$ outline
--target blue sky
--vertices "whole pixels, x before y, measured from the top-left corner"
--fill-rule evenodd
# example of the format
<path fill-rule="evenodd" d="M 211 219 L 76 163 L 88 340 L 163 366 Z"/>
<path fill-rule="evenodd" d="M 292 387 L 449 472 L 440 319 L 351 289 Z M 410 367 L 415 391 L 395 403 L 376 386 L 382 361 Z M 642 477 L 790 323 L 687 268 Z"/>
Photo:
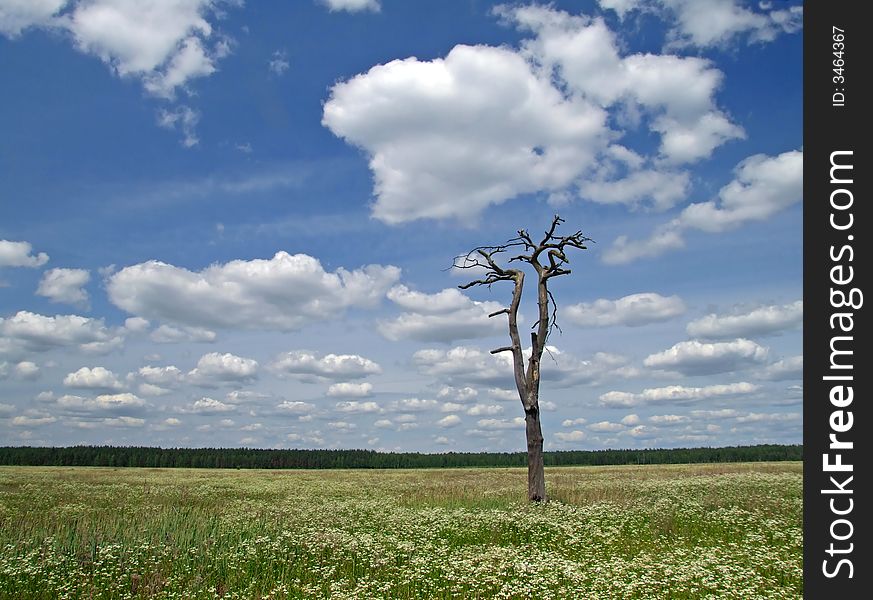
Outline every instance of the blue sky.
<path fill-rule="evenodd" d="M 369 0 L 320 0 L 274 3 L 210 0 L 0 0 L 0 350 L 0 445 L 89 444 L 350 448 L 431 451 L 523 450 L 523 414 L 506 357 L 488 351 L 506 344 L 506 321 L 486 315 L 508 303 L 510 288 L 457 290 L 467 274 L 449 270 L 453 257 L 478 245 L 501 243 L 523 228 L 538 232 L 557 214 L 596 242 L 570 257 L 573 275 L 553 280 L 562 331 L 550 337 L 541 398 L 546 449 L 675 447 L 800 442 L 802 427 L 802 14 L 798 4 L 714 0 L 608 0 L 543 4 Z M 535 320 L 529 300 L 521 309 L 527 326 Z"/>

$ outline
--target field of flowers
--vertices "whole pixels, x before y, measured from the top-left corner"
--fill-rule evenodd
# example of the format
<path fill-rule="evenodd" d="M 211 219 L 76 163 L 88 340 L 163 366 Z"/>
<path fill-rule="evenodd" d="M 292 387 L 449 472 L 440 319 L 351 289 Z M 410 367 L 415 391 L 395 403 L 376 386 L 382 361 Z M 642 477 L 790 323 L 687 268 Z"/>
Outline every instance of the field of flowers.
<path fill-rule="evenodd" d="M 475 469 L 385 471 L 279 471 L 0 467 L 0 598 L 180 598 L 336 598 L 468 598 L 593 599 L 802 598 L 802 467 L 800 463 L 547 468 L 547 484 L 552 501 L 542 506 L 525 502 L 526 472 L 521 469 Z"/>

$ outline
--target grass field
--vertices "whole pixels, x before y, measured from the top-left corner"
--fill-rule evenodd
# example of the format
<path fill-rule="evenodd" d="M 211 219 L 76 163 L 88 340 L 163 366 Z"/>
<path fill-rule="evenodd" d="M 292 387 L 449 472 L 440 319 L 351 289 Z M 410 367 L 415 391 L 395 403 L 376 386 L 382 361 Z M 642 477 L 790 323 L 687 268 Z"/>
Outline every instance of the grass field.
<path fill-rule="evenodd" d="M 525 502 L 526 472 L 521 469 L 485 469 L 374 471 L 282 471 L 0 467 L 0 598 L 537 598 L 571 599 L 802 598 L 802 466 L 799 462 L 625 467 L 567 467 L 546 469 L 550 503 L 532 506 Z"/>

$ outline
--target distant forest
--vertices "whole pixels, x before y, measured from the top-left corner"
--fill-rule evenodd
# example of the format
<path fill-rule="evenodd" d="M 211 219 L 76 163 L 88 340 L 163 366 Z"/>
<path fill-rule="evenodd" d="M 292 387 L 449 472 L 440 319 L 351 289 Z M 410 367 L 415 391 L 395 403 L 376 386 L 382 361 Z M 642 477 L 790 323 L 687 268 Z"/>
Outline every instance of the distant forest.
<path fill-rule="evenodd" d="M 146 467 L 169 468 L 324 469 L 354 468 L 369 469 L 478 467 L 521 467 L 526 465 L 527 456 L 524 452 L 504 453 L 479 452 L 418 453 L 387 453 L 368 450 L 322 450 L 219 448 L 178 448 L 87 446 L 67 447 L 0 447 L 0 465 Z M 557 451 L 545 453 L 545 466 L 705 463 L 771 461 L 802 461 L 802 445 L 757 445 L 734 447 L 630 450 Z"/>

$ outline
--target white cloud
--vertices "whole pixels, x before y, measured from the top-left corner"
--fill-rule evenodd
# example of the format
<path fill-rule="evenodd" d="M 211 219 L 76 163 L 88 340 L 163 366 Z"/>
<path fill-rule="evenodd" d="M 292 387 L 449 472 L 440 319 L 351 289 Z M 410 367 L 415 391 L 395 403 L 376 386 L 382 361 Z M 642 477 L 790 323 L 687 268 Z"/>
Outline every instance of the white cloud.
<path fill-rule="evenodd" d="M 172 98 L 177 87 L 183 87 L 191 79 L 214 73 L 217 60 L 227 54 L 227 40 L 220 38 L 212 48 L 205 46 L 214 31 L 207 19 L 207 12 L 217 3 L 212 0 L 184 0 L 180 1 L 148 0 L 133 2 L 122 0 L 91 0 L 87 2 L 78 2 L 64 25 L 73 35 L 79 50 L 97 56 L 120 77 L 132 76 L 141 77 L 148 93 L 165 98 Z"/>
<path fill-rule="evenodd" d="M 798 379 L 802 379 L 803 375 L 803 356 L 801 355 L 780 360 L 767 366 L 758 376 L 761 379 L 775 381 L 780 381 Z"/>
<path fill-rule="evenodd" d="M 161 127 L 172 131 L 178 130 L 183 134 L 182 145 L 188 149 L 200 143 L 196 133 L 196 127 L 199 122 L 201 116 L 200 112 L 187 106 L 178 106 L 172 110 L 162 109 L 158 111 L 157 124 Z"/>
<path fill-rule="evenodd" d="M 685 306 L 682 300 L 676 295 L 665 297 L 654 292 L 632 294 L 615 300 L 599 299 L 591 303 L 582 303 L 569 306 L 564 309 L 564 316 L 570 321 L 580 326 L 593 327 L 603 327 L 616 325 L 637 326 L 663 321 L 679 316 L 685 312 Z"/>
<path fill-rule="evenodd" d="M 5 240 L 0 240 L 0 268 L 5 267 L 28 267 L 33 268 L 41 266 L 48 262 L 49 257 L 46 253 L 42 252 L 36 255 L 32 255 L 32 245 L 27 242 L 17 242 Z"/>
<path fill-rule="evenodd" d="M 342 382 L 330 385 L 327 391 L 327 396 L 334 397 L 366 397 L 371 395 L 373 387 L 371 383 L 367 382 L 361 383 L 356 383 Z"/>
<path fill-rule="evenodd" d="M 460 425 L 461 421 L 460 417 L 454 414 L 450 414 L 437 421 L 436 423 L 439 427 L 446 428 L 454 427 Z"/>
<path fill-rule="evenodd" d="M 347 401 L 343 402 L 337 402 L 335 408 L 339 412 L 354 414 L 369 413 L 378 413 L 382 410 L 378 403 L 371 401 L 362 402 L 358 401 Z"/>
<path fill-rule="evenodd" d="M 730 372 L 763 363 L 767 360 L 768 349 L 750 340 L 741 338 L 730 342 L 703 343 L 696 340 L 681 342 L 662 352 L 650 355 L 644 359 L 644 365 L 654 369 L 673 370 L 686 375 L 698 375 Z"/>
<path fill-rule="evenodd" d="M 606 421 L 601 421 L 588 425 L 589 430 L 600 433 L 608 433 L 622 431 L 626 428 L 624 424 Z"/>
<path fill-rule="evenodd" d="M 13 374 L 16 378 L 24 380 L 34 380 L 38 378 L 40 374 L 40 367 L 31 361 L 20 361 L 13 368 Z"/>
<path fill-rule="evenodd" d="M 483 430 L 496 430 L 517 429 L 525 427 L 525 420 L 521 417 L 516 417 L 511 419 L 481 419 L 477 421 L 477 426 Z"/>
<path fill-rule="evenodd" d="M 585 432 L 578 430 L 574 430 L 569 432 L 559 432 L 555 433 L 555 438 L 562 442 L 577 442 L 585 440 L 587 436 Z"/>
<path fill-rule="evenodd" d="M 237 410 L 237 407 L 209 397 L 202 397 L 195 402 L 185 411 L 198 414 L 208 414 L 229 412 L 233 412 Z"/>
<path fill-rule="evenodd" d="M 199 327 L 190 327 L 186 326 L 176 327 L 164 324 L 155 329 L 149 336 L 152 341 L 159 343 L 203 342 L 210 343 L 216 341 L 217 335 L 214 331 Z"/>
<path fill-rule="evenodd" d="M 314 411 L 315 407 L 313 404 L 300 401 L 284 401 L 275 407 L 281 412 L 299 415 L 307 415 Z"/>
<path fill-rule="evenodd" d="M 290 64 L 288 61 L 286 52 L 277 50 L 273 54 L 271 59 L 268 64 L 270 72 L 274 73 L 276 75 L 281 76 L 290 68 Z"/>
<path fill-rule="evenodd" d="M 687 333 L 693 337 L 708 339 L 718 339 L 742 337 L 752 337 L 773 334 L 801 326 L 803 318 L 803 300 L 799 300 L 785 305 L 772 305 L 743 310 L 736 310 L 732 313 L 724 315 L 710 314 L 700 319 L 690 322 L 686 328 Z"/>
<path fill-rule="evenodd" d="M 562 423 L 562 427 L 572 427 L 582 425 L 587 423 L 587 419 L 583 418 L 576 418 L 574 419 L 565 419 Z"/>
<path fill-rule="evenodd" d="M 447 288 L 436 294 L 427 294 L 410 290 L 404 285 L 398 285 L 389 290 L 387 297 L 406 311 L 394 320 L 379 322 L 379 330 L 382 335 L 391 340 L 410 339 L 426 342 L 445 342 L 489 336 L 501 333 L 505 330 L 505 322 L 498 319 L 489 319 L 488 315 L 504 307 L 500 303 L 494 302 L 474 302 L 455 288 Z"/>
<path fill-rule="evenodd" d="M 13 418 L 11 422 L 12 426 L 27 427 L 36 427 L 53 423 L 57 421 L 56 417 L 50 415 L 40 416 L 31 416 L 21 415 Z"/>
<path fill-rule="evenodd" d="M 725 46 L 744 35 L 750 43 L 772 42 L 780 33 L 792 33 L 800 30 L 802 23 L 802 5 L 796 5 L 774 10 L 771 3 L 759 2 L 757 12 L 752 5 L 746 6 L 735 0 L 600 0 L 600 6 L 615 10 L 622 19 L 630 12 L 637 10 L 656 13 L 673 26 L 668 33 L 669 47 L 694 47 L 703 48 Z"/>
<path fill-rule="evenodd" d="M 375 180 L 376 201 L 372 215 L 392 225 L 420 218 L 471 218 L 484 209 L 523 193 L 564 188 L 590 166 L 606 132 L 604 111 L 583 99 L 566 99 L 545 76 L 540 76 L 522 56 L 507 48 L 457 45 L 443 58 L 423 62 L 413 57 L 373 67 L 367 72 L 335 85 L 324 108 L 323 124 L 339 137 L 368 151 Z"/>
<path fill-rule="evenodd" d="M 75 372 L 67 374 L 62 383 L 68 387 L 83 389 L 96 389 L 117 390 L 121 389 L 123 385 L 112 371 L 108 370 L 100 366 L 92 368 L 83 367 Z"/>
<path fill-rule="evenodd" d="M 491 416 L 501 414 L 504 412 L 504 407 L 500 405 L 495 405 L 475 404 L 465 411 L 467 415 L 474 416 Z"/>
<path fill-rule="evenodd" d="M 124 328 L 131 333 L 144 333 L 150 327 L 150 323 L 148 320 L 138 317 L 133 317 L 125 319 Z"/>
<path fill-rule="evenodd" d="M 291 255 L 279 251 L 272 259 L 237 260 L 222 264 L 216 264 L 196 272 L 157 261 L 150 261 L 125 268 L 108 278 L 107 289 L 110 300 L 117 306 L 133 314 L 146 318 L 190 327 L 262 329 L 286 331 L 298 329 L 309 323 L 338 316 L 343 310 L 351 306 L 368 307 L 375 306 L 391 285 L 398 279 L 400 272 L 398 267 L 371 265 L 352 271 L 341 268 L 327 273 L 318 260 L 304 254 Z"/>
<path fill-rule="evenodd" d="M 89 305 L 89 295 L 83 288 L 91 278 L 88 270 L 80 269 L 54 268 L 45 272 L 35 294 L 49 298 L 51 301 L 71 304 L 88 309 Z"/>
<path fill-rule="evenodd" d="M 639 425 L 641 421 L 639 416 L 636 414 L 629 414 L 621 419 L 621 423 L 628 426 L 634 426 Z"/>
<path fill-rule="evenodd" d="M 657 425 L 668 425 L 666 426 L 685 424 L 691 421 L 690 417 L 683 415 L 667 414 L 669 415 L 653 415 L 648 418 L 649 421 Z"/>
<path fill-rule="evenodd" d="M 107 328 L 102 319 L 95 319 L 74 315 L 64 315 L 46 316 L 26 311 L 21 311 L 7 318 L 0 317 L 0 355 L 17 355 L 28 351 L 43 352 L 54 348 L 75 346 L 82 352 L 94 354 L 105 353 L 119 347 L 123 341 L 122 335 Z"/>
<path fill-rule="evenodd" d="M 175 387 L 183 382 L 184 376 L 180 369 L 171 365 L 166 367 L 145 366 L 140 368 L 137 373 L 137 376 L 147 383 L 154 385 L 165 387 Z"/>
<path fill-rule="evenodd" d="M 592 178 L 581 181 L 579 185 L 579 195 L 583 199 L 602 204 L 623 204 L 635 207 L 648 200 L 655 210 L 666 210 L 685 198 L 690 186 L 690 178 L 687 172 L 660 171 L 651 169 L 630 171 L 626 177 L 615 179 Z"/>
<path fill-rule="evenodd" d="M 410 398 L 407 398 L 392 402 L 389 406 L 389 410 L 396 412 L 405 412 L 412 411 L 417 412 L 435 409 L 440 405 L 436 400 L 428 399 Z"/>
<path fill-rule="evenodd" d="M 214 352 L 203 355 L 198 361 L 196 368 L 190 371 L 187 376 L 187 380 L 197 385 L 213 386 L 222 383 L 240 383 L 250 381 L 257 377 L 259 365 L 255 360 L 237 356 L 230 353 L 220 353 Z"/>
<path fill-rule="evenodd" d="M 474 388 L 468 386 L 462 387 L 443 386 L 437 393 L 437 397 L 441 399 L 450 399 L 457 402 L 468 402 L 478 398 L 478 391 Z"/>
<path fill-rule="evenodd" d="M 281 376 L 290 376 L 306 381 L 318 381 L 331 380 L 339 382 L 364 378 L 370 375 L 381 373 L 382 369 L 378 364 L 364 357 L 357 355 L 320 354 L 303 350 L 298 350 L 280 354 L 270 365 L 271 370 Z"/>
<path fill-rule="evenodd" d="M 330 12 L 345 11 L 352 13 L 368 10 L 374 12 L 379 12 L 381 7 L 379 0 L 318 0 L 327 7 Z"/>
<path fill-rule="evenodd" d="M 629 242 L 626 236 L 620 236 L 603 255 L 603 260 L 608 264 L 621 264 L 631 262 L 639 258 L 659 256 L 668 250 L 685 246 L 682 232 L 686 229 L 695 229 L 710 233 L 720 233 L 734 229 L 746 223 L 764 220 L 802 200 L 802 183 L 803 151 L 787 151 L 775 157 L 759 154 L 751 156 L 740 162 L 734 169 L 734 179 L 720 190 L 716 199 L 687 206 L 677 218 L 656 228 L 649 239 Z"/>
<path fill-rule="evenodd" d="M 659 388 L 648 388 L 637 394 L 618 391 L 612 391 L 602 394 L 599 398 L 600 404 L 605 407 L 615 408 L 622 407 L 631 407 L 654 404 L 687 403 L 717 397 L 726 397 L 750 394 L 756 392 L 760 387 L 746 382 L 739 382 L 730 384 L 719 384 L 702 387 L 670 386 Z"/>
<path fill-rule="evenodd" d="M 462 386 L 469 382 L 478 383 L 505 384 L 513 381 L 512 360 L 508 353 L 503 353 L 492 355 L 477 348 L 462 346 L 458 346 L 448 350 L 432 349 L 426 349 L 415 352 L 412 359 L 414 365 L 424 374 L 434 376 L 454 384 L 458 383 Z"/>
<path fill-rule="evenodd" d="M 0 5 L 0 33 L 10 38 L 14 38 L 20 35 L 22 31 L 30 27 L 50 26 L 56 23 L 56 17 L 68 2 L 68 0 L 4 0 Z"/>
<path fill-rule="evenodd" d="M 473 347 L 457 346 L 448 350 L 434 349 L 423 349 L 414 353 L 412 361 L 421 373 L 436 377 L 455 386 L 464 387 L 472 384 L 511 385 L 514 380 L 511 353 L 505 352 L 494 355 Z M 599 352 L 589 359 L 581 359 L 560 351 L 549 345 L 542 371 L 542 379 L 563 386 L 597 383 L 617 373 L 627 361 L 624 357 L 614 354 Z M 502 399 L 514 399 L 514 393 L 504 390 L 497 394 Z M 495 396 L 496 388 L 491 393 Z"/>
<path fill-rule="evenodd" d="M 106 418 L 102 419 L 101 424 L 110 427 L 142 427 L 145 423 L 145 419 L 127 416 L 119 416 L 121 417 Z"/>

